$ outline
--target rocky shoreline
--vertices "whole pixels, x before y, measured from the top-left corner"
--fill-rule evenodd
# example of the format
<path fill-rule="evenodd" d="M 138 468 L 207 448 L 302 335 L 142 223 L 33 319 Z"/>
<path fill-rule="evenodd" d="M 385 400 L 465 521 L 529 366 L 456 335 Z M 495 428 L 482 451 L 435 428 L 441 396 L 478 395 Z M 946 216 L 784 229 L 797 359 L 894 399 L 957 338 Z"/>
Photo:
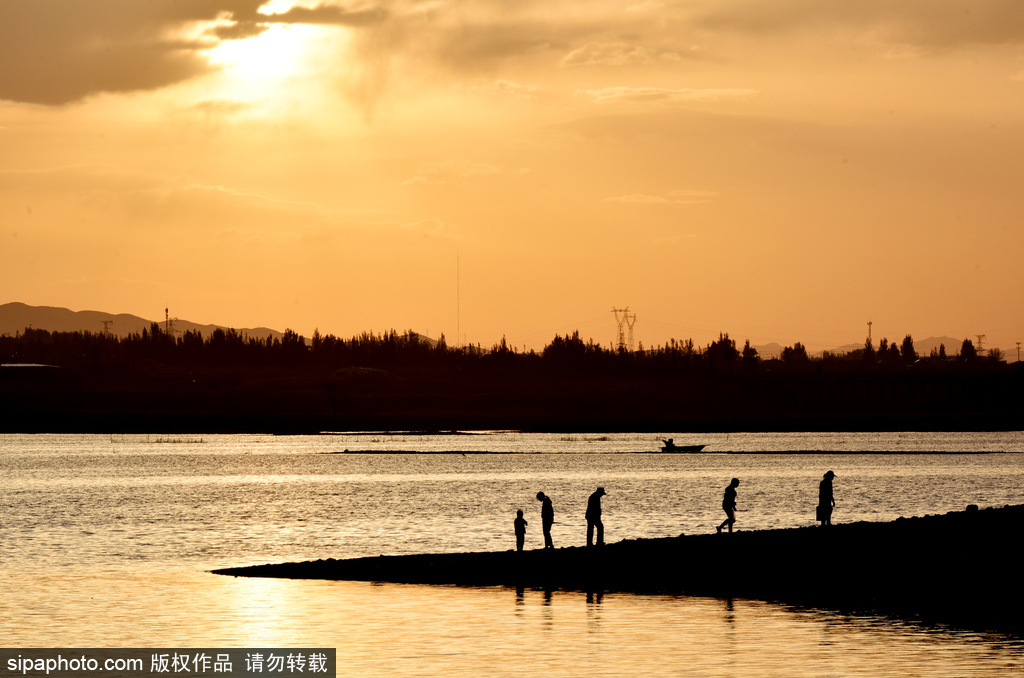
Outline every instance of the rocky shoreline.
<path fill-rule="evenodd" d="M 407 583 L 671 594 L 758 599 L 851 612 L 877 612 L 909 619 L 1018 634 L 1024 632 L 1024 588 L 1018 547 L 1024 530 L 1024 505 L 979 510 L 973 506 L 960 512 L 901 519 L 886 523 L 862 522 L 830 526 L 681 536 L 672 538 L 627 540 L 597 548 L 573 547 L 544 551 L 431 554 L 273 564 L 214 570 L 219 575 Z"/>

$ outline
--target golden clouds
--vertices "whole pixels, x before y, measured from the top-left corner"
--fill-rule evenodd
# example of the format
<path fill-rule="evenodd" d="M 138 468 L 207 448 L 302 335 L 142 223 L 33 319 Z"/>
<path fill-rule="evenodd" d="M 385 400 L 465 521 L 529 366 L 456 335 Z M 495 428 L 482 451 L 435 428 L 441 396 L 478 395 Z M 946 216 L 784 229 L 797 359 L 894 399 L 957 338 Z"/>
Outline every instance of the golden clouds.
<path fill-rule="evenodd" d="M 612 299 L 636 309 L 646 327 L 680 325 L 751 334 L 823 348 L 860 340 L 862 318 L 869 315 L 918 336 L 977 332 L 1012 337 L 1024 312 L 1011 291 L 1020 280 L 1006 253 L 1021 249 L 1019 177 L 1024 174 L 1021 8 L 1017 0 L 824 2 L 541 0 L 409 0 L 294 2 L 287 0 L 37 0 L 0 5 L 0 251 L 0 288 L 18 301 L 145 313 L 155 291 L 183 317 L 197 304 L 210 321 L 346 333 L 395 328 L 454 332 L 454 261 L 462 257 L 464 324 L 474 342 L 534 335 L 540 317 L 547 334 L 572 332 L 571 319 L 605 313 Z M 667 337 L 639 336 L 648 346 Z"/>

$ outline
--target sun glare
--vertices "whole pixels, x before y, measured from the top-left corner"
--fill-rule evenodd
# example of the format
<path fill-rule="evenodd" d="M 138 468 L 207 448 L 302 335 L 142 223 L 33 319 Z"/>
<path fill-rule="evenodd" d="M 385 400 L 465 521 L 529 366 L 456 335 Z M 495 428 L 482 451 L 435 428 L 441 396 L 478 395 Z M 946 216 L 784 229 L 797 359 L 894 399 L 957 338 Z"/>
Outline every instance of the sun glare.
<path fill-rule="evenodd" d="M 240 40 L 225 41 L 211 53 L 211 63 L 223 69 L 227 84 L 234 96 L 247 99 L 263 98 L 287 82 L 301 77 L 309 64 L 310 48 L 316 41 L 316 27 L 297 25 L 274 25 L 258 36 Z"/>

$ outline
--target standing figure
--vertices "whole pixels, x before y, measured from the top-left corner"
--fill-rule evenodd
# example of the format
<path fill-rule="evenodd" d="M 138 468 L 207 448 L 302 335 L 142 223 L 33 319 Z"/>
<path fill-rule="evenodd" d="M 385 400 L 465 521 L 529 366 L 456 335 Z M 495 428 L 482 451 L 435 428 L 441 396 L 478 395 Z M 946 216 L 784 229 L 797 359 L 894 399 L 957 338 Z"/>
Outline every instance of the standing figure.
<path fill-rule="evenodd" d="M 527 522 L 524 518 L 522 510 L 517 510 L 517 516 L 514 522 L 514 526 L 516 538 L 516 548 L 517 552 L 523 551 Z"/>
<path fill-rule="evenodd" d="M 590 495 L 585 516 L 587 523 L 587 546 L 591 547 L 594 543 L 593 539 L 595 526 L 597 531 L 597 546 L 604 546 L 604 530 L 601 518 L 602 511 L 601 504 L 601 497 L 606 494 L 603 487 L 598 487 L 595 492 Z"/>
<path fill-rule="evenodd" d="M 552 500 L 542 492 L 538 492 L 536 498 L 542 502 L 541 516 L 542 518 L 542 527 L 544 539 L 544 549 L 554 549 L 551 533 L 551 528 L 554 521 L 554 517 Z"/>
<path fill-rule="evenodd" d="M 733 478 L 724 493 L 722 506 L 727 516 L 726 520 L 721 523 L 717 528 L 717 532 L 721 533 L 723 527 L 728 526 L 728 531 L 732 533 L 735 520 L 737 488 L 740 482 L 738 478 Z"/>
<path fill-rule="evenodd" d="M 819 499 L 816 514 L 817 521 L 820 521 L 822 526 L 830 526 L 832 511 L 836 504 L 833 492 L 833 480 L 835 476 L 834 471 L 828 470 L 819 485 Z"/>

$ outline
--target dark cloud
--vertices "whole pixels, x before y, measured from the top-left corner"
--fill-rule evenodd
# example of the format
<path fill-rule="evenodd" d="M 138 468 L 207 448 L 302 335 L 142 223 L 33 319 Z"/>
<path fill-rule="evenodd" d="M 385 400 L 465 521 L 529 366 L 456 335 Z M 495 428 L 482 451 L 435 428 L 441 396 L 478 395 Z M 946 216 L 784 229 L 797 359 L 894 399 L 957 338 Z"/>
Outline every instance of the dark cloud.
<path fill-rule="evenodd" d="M 315 8 L 307 8 L 295 7 L 284 13 L 272 15 L 264 19 L 277 23 L 323 25 L 368 26 L 379 24 L 387 18 L 388 14 L 383 8 L 374 8 L 352 11 L 333 6 L 319 6 Z"/>
<path fill-rule="evenodd" d="M 321 6 L 311 9 L 293 9 L 283 14 L 267 16 L 258 13 L 265 0 L 0 0 L 0 99 L 47 105 L 67 104 L 101 92 L 124 92 L 158 89 L 211 71 L 202 51 L 213 47 L 220 41 L 256 36 L 274 23 L 367 26 L 384 20 L 384 11 L 376 9 L 347 10 L 334 6 Z M 174 37 L 196 22 L 226 19 L 234 22 L 220 26 L 197 40 L 187 41 Z"/>
<path fill-rule="evenodd" d="M 241 21 L 231 24 L 219 25 L 208 33 L 220 40 L 230 40 L 243 39 L 258 36 L 270 28 L 270 24 L 251 21 Z"/>
<path fill-rule="evenodd" d="M 798 31 L 829 29 L 870 33 L 879 40 L 937 49 L 948 49 L 971 45 L 1024 44 L 1024 4 L 1018 0 L 903 0 L 899 2 L 888 0 L 857 0 L 853 2 L 823 2 L 819 0 L 776 0 L 772 2 L 757 0 L 735 0 L 730 2 L 715 3 L 709 11 L 704 11 L 702 5 L 692 3 L 688 5 L 697 23 L 706 28 L 767 35 Z"/>

